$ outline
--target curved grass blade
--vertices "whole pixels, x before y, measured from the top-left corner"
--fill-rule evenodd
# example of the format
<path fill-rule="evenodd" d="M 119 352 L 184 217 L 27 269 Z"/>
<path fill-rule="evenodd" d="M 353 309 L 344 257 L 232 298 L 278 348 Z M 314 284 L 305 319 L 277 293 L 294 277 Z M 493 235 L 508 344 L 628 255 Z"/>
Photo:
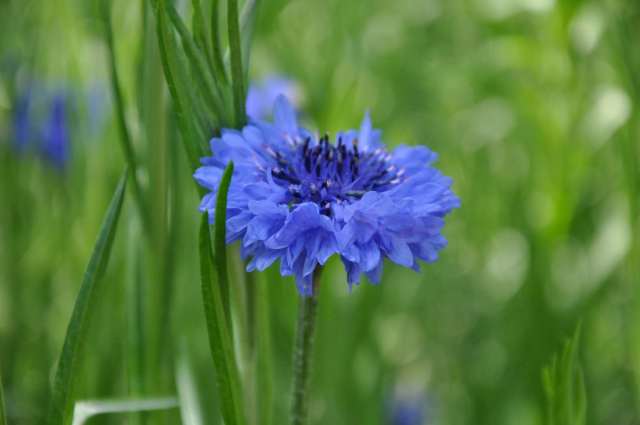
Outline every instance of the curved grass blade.
<path fill-rule="evenodd" d="M 566 342 L 561 355 L 554 356 L 549 366 L 543 368 L 543 382 L 547 405 L 547 425 L 585 425 L 587 405 L 586 400 L 586 392 L 583 373 L 578 361 L 577 354 L 579 343 L 581 326 L 579 324 L 573 336 Z"/>
<path fill-rule="evenodd" d="M 211 9 L 210 26 L 212 48 L 214 67 L 217 71 L 220 80 L 228 84 L 228 80 L 224 64 L 220 39 L 219 20 L 219 0 L 211 0 Z"/>
<path fill-rule="evenodd" d="M 178 407 L 178 401 L 174 398 L 159 398 L 155 399 L 123 400 L 91 400 L 77 402 L 74 408 L 73 425 L 83 425 L 91 418 L 97 415 L 138 412 L 173 409 Z"/>
<path fill-rule="evenodd" d="M 248 81 L 249 61 L 250 57 L 249 53 L 251 49 L 251 43 L 253 36 L 258 11 L 259 1 L 257 0 L 247 0 L 243 7 L 240 18 L 240 25 L 241 45 L 243 54 L 242 58 L 243 62 L 243 69 L 245 81 Z"/>
<path fill-rule="evenodd" d="M 154 3 L 154 9 L 156 13 L 156 26 L 163 68 L 168 87 L 172 98 L 181 135 L 182 140 L 192 171 L 194 171 L 199 165 L 199 159 L 202 155 L 202 150 L 198 140 L 207 140 L 203 133 L 196 135 L 197 130 L 187 115 L 187 110 L 194 110 L 189 108 L 189 100 L 183 95 L 187 87 L 183 84 L 184 80 L 180 74 L 180 65 L 176 56 L 177 48 L 175 40 L 168 26 L 166 11 L 162 0 L 156 0 Z"/>
<path fill-rule="evenodd" d="M 209 228 L 208 217 L 203 215 L 201 224 L 199 242 L 202 294 L 211 353 L 216 369 L 216 376 L 220 399 L 222 415 L 226 425 L 245 425 L 246 423 L 239 373 L 231 333 L 231 324 L 223 303 L 222 285 L 214 270 L 213 252 Z M 231 162 L 225 172 L 218 191 L 218 205 L 222 204 L 222 208 L 216 208 L 216 239 L 224 235 L 224 228 L 226 212 L 226 196 L 229 186 L 233 169 Z M 217 251 L 215 263 L 218 277 L 226 273 L 226 267 L 221 267 L 221 262 L 226 261 L 225 250 Z M 219 223 L 222 223 L 222 230 L 218 231 Z M 224 238 L 221 243 L 224 247 Z"/>
<path fill-rule="evenodd" d="M 222 123 L 228 122 L 227 119 L 222 82 L 218 81 L 214 81 L 213 74 L 209 71 L 207 63 L 202 51 L 198 48 L 185 24 L 173 5 L 165 0 L 160 0 L 165 2 L 165 9 L 182 42 L 186 55 L 193 69 L 196 80 L 201 85 L 201 90 L 213 115 Z"/>
<path fill-rule="evenodd" d="M 71 417 L 73 405 L 73 391 L 74 383 L 78 370 L 82 346 L 86 336 L 89 322 L 95 306 L 97 287 L 107 266 L 123 202 L 128 173 L 126 169 L 120 180 L 109 206 L 103 222 L 79 291 L 68 326 L 62 351 L 58 363 L 53 386 L 53 390 L 47 417 L 47 425 L 63 425 L 68 424 Z"/>
<path fill-rule="evenodd" d="M 231 71 L 231 75 L 233 94 L 233 100 L 235 115 L 234 120 L 235 128 L 240 128 L 246 123 L 245 99 L 246 95 L 245 88 L 245 75 L 242 63 L 242 50 L 240 34 L 239 21 L 238 4 L 237 0 L 228 0 L 227 6 L 228 18 L 228 32 L 230 55 Z"/>
<path fill-rule="evenodd" d="M 138 180 L 137 161 L 133 147 L 129 130 L 126 121 L 123 96 L 118 74 L 116 62 L 113 31 L 110 6 L 111 2 L 104 0 L 101 2 L 104 24 L 105 38 L 107 42 L 110 71 L 111 87 L 113 95 L 117 121 L 123 153 L 127 164 L 131 172 L 134 196 L 138 208 L 140 212 L 143 224 L 148 235 L 149 230 L 148 226 L 150 222 L 141 186 Z"/>
<path fill-rule="evenodd" d="M 221 289 L 222 300 L 228 324 L 231 325 L 231 318 L 229 289 L 228 266 L 226 244 L 226 215 L 228 192 L 234 168 L 234 164 L 230 161 L 225 170 L 222 177 L 216 200 L 215 229 L 214 237 L 215 261 L 218 283 Z M 231 327 L 229 328 L 231 333 Z"/>
<path fill-rule="evenodd" d="M 7 424 L 6 419 L 6 412 L 4 400 L 3 389 L 1 375 L 0 378 L 0 425 L 5 425 Z"/>

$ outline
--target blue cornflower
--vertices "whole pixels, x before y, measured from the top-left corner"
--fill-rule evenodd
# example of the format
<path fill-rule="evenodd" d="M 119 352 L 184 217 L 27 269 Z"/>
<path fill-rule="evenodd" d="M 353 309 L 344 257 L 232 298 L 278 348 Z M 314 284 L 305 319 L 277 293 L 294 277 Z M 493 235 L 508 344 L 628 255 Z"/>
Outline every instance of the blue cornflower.
<path fill-rule="evenodd" d="M 23 152 L 27 150 L 33 136 L 32 132 L 31 107 L 32 100 L 31 91 L 29 90 L 18 97 L 13 115 L 13 144 L 16 151 Z"/>
<path fill-rule="evenodd" d="M 66 100 L 63 95 L 59 94 L 52 99 L 48 118 L 44 125 L 42 133 L 42 144 L 41 148 L 44 155 L 54 166 L 60 169 L 64 168 L 69 156 L 69 138 L 66 114 Z"/>
<path fill-rule="evenodd" d="M 255 120 L 263 120 L 268 118 L 271 114 L 274 103 L 278 96 L 282 95 L 288 99 L 293 105 L 298 106 L 300 98 L 300 90 L 297 84 L 292 80 L 282 76 L 272 75 L 257 83 L 251 84 L 247 93 L 246 106 L 246 113 L 249 118 Z"/>
<path fill-rule="evenodd" d="M 294 275 L 300 294 L 311 295 L 313 271 L 334 255 L 340 255 L 347 271 L 349 284 L 357 283 L 363 272 L 375 283 L 380 279 L 384 257 L 398 264 L 418 270 L 418 260 L 433 262 L 447 242 L 440 232 L 444 224 L 444 216 L 460 203 L 450 188 L 452 181 L 432 166 L 437 155 L 425 147 L 399 147 L 389 153 L 381 142 L 379 130 L 374 130 L 367 113 L 359 130 L 351 130 L 337 134 L 335 143 L 331 143 L 328 136 L 320 138 L 298 125 L 294 109 L 281 95 L 275 102 L 274 122 L 253 121 L 241 130 L 223 129 L 220 137 L 211 140 L 212 157 L 202 158 L 202 166 L 194 174 L 196 181 L 211 191 L 201 200 L 200 211 L 207 211 L 213 221 L 216 191 L 225 165 L 232 159 L 236 167 L 229 191 L 227 217 L 227 242 L 241 241 L 241 256 L 251 259 L 247 267 L 248 271 L 263 270 L 279 258 L 281 275 Z"/>
<path fill-rule="evenodd" d="M 390 408 L 389 417 L 389 425 L 424 425 L 426 420 L 425 408 L 426 406 L 425 401 L 421 398 L 396 398 Z"/>

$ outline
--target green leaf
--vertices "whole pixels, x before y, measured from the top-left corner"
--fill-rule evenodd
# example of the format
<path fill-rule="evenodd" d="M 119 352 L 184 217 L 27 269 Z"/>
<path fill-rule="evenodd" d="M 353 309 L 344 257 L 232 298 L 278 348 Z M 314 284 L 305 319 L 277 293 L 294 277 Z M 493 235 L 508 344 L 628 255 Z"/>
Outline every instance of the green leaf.
<path fill-rule="evenodd" d="M 242 52 L 239 23 L 238 4 L 237 0 L 228 0 L 228 33 L 230 54 L 231 70 L 231 76 L 233 92 L 233 99 L 235 115 L 235 128 L 240 128 L 246 123 L 245 98 L 246 94 L 245 89 L 245 75 L 242 63 Z"/>
<path fill-rule="evenodd" d="M 0 375 L 0 425 L 5 425 L 7 424 L 6 419 L 6 412 L 4 400 L 3 389 L 2 380 Z"/>
<path fill-rule="evenodd" d="M 228 122 L 227 113 L 227 106 L 225 103 L 223 82 L 214 80 L 214 77 L 207 67 L 207 63 L 202 51 L 199 50 L 186 26 L 172 4 L 164 0 L 160 0 L 163 2 L 168 15 L 179 35 L 186 55 L 191 65 L 196 82 L 200 85 L 201 92 L 206 100 L 212 116 L 219 124 L 223 125 Z"/>
<path fill-rule="evenodd" d="M 210 44 L 211 40 L 206 34 L 206 29 L 200 0 L 191 0 L 193 12 L 192 21 L 192 25 L 195 43 L 200 50 L 203 52 L 213 72 L 213 65 Z"/>
<path fill-rule="evenodd" d="M 223 418 L 226 425 L 242 425 L 246 424 L 242 393 L 237 362 L 230 330 L 231 326 L 223 304 L 221 286 L 214 271 L 213 253 L 209 229 L 208 217 L 203 215 L 201 224 L 199 241 L 202 293 L 211 353 L 216 369 L 216 376 L 220 399 L 220 404 Z M 225 199 L 228 188 L 233 167 L 230 163 L 220 184 L 218 199 Z M 223 208 L 216 211 L 216 216 L 226 216 L 226 202 Z M 219 254 L 216 260 L 219 277 L 221 274 L 219 263 L 222 261 Z M 216 239 L 220 233 L 216 232 Z"/>
<path fill-rule="evenodd" d="M 571 339 L 566 342 L 562 354 L 553 358 L 549 366 L 543 368 L 543 382 L 547 403 L 546 409 L 547 413 L 548 425 L 585 425 L 587 404 L 583 372 L 579 364 L 577 357 L 580 335 L 580 324 Z"/>
<path fill-rule="evenodd" d="M 259 425 L 270 425 L 272 417 L 273 395 L 272 397 L 273 374 L 271 345 L 270 310 L 269 292 L 267 286 L 268 283 L 265 278 L 256 280 L 256 306 L 257 328 L 256 337 L 257 341 L 256 364 L 257 379 L 256 394 L 258 415 L 257 416 Z"/>
<path fill-rule="evenodd" d="M 199 140 L 206 140 L 206 136 L 197 132 L 197 128 L 191 120 L 189 115 L 187 115 L 187 111 L 194 111 L 190 107 L 189 96 L 186 95 L 188 86 L 184 83 L 186 80 L 178 62 L 177 51 L 178 51 L 174 37 L 168 25 L 168 19 L 164 5 L 164 1 L 160 0 L 155 0 L 154 5 L 158 38 L 160 47 L 160 52 L 165 76 L 170 93 L 172 97 L 182 141 L 189 160 L 192 171 L 199 167 L 199 158 L 204 154 Z"/>
<path fill-rule="evenodd" d="M 104 23 L 104 35 L 107 42 L 109 60 L 111 84 L 118 127 L 120 134 L 121 145 L 127 165 L 131 172 L 134 196 L 147 236 L 149 233 L 149 216 L 141 186 L 138 180 L 138 166 L 129 131 L 126 121 L 123 95 L 119 80 L 117 68 L 111 14 L 110 1 L 102 0 L 102 12 Z"/>
<path fill-rule="evenodd" d="M 231 321 L 228 268 L 226 244 L 226 213 L 228 192 L 234 168 L 234 164 L 230 161 L 224 171 L 218 191 L 216 201 L 215 228 L 215 245 L 215 258 L 218 283 L 221 289 L 222 300 L 229 325 Z"/>
<path fill-rule="evenodd" d="M 211 16 L 210 20 L 211 28 L 211 37 L 214 67 L 219 75 L 220 80 L 228 84 L 228 80 L 224 64 L 220 39 L 219 20 L 219 4 L 218 0 L 211 0 Z"/>
<path fill-rule="evenodd" d="M 251 49 L 251 42 L 253 37 L 254 29 L 258 11 L 259 1 L 257 0 L 247 0 L 244 5 L 240 18 L 240 30 L 242 50 L 243 54 L 242 58 L 243 62 L 245 83 L 248 79 L 249 61 L 250 57 L 249 53 Z"/>
<path fill-rule="evenodd" d="M 95 305 L 97 301 L 97 289 L 107 266 L 123 202 L 127 178 L 127 170 L 125 170 L 114 194 L 103 222 L 80 288 L 67 329 L 63 347 L 56 370 L 51 401 L 49 407 L 47 425 L 65 425 L 70 421 L 74 401 L 73 396 L 74 382 L 79 368 L 81 351 L 84 342 L 91 317 L 95 309 Z"/>

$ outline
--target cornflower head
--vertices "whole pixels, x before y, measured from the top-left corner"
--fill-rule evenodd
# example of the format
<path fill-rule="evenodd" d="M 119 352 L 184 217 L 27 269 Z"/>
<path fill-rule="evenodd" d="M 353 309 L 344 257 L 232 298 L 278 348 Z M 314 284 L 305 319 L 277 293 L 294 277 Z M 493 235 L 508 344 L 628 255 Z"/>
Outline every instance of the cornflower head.
<path fill-rule="evenodd" d="M 268 118 L 271 114 L 275 100 L 281 95 L 288 99 L 295 107 L 299 106 L 301 95 L 301 90 L 296 82 L 283 76 L 275 75 L 271 75 L 256 83 L 251 84 L 248 91 L 246 101 L 246 108 L 247 116 L 253 120 L 263 120 Z"/>
<path fill-rule="evenodd" d="M 247 270 L 264 270 L 279 258 L 281 275 L 294 275 L 299 292 L 305 296 L 312 295 L 312 273 L 334 255 L 339 255 L 346 269 L 349 286 L 358 282 L 363 272 L 372 282 L 379 282 L 385 258 L 418 271 L 418 261 L 433 262 L 447 242 L 440 232 L 446 215 L 459 205 L 459 200 L 450 188 L 452 180 L 433 167 L 437 155 L 424 146 L 410 147 L 403 145 L 389 152 L 382 143 L 380 131 L 373 129 L 368 113 L 358 129 L 338 133 L 333 142 L 327 135 L 319 137 L 299 125 L 293 108 L 282 95 L 275 102 L 273 122 L 254 120 L 241 130 L 223 129 L 220 136 L 211 139 L 212 156 L 203 158 L 202 165 L 194 174 L 196 181 L 210 192 L 203 197 L 199 210 L 208 212 L 211 222 L 215 215 L 215 196 L 224 168 L 229 161 L 234 161 L 235 169 L 228 196 L 227 215 L 227 243 L 241 241 L 241 255 L 249 260 Z"/>
<path fill-rule="evenodd" d="M 426 425 L 426 411 L 427 405 L 425 401 L 422 397 L 414 397 L 412 398 L 397 398 L 393 400 L 389 410 L 389 425 Z"/>
<path fill-rule="evenodd" d="M 66 100 L 63 95 L 57 94 L 52 99 L 49 110 L 49 115 L 43 127 L 42 134 L 42 143 L 41 150 L 46 159 L 50 161 L 56 168 L 61 169 L 65 167 L 69 154 L 69 136 L 66 115 Z"/>
<path fill-rule="evenodd" d="M 27 150 L 31 142 L 33 136 L 32 131 L 31 105 L 32 101 L 31 91 L 28 90 L 17 98 L 16 105 L 13 114 L 12 124 L 13 132 L 13 145 L 17 152 L 23 152 Z"/>

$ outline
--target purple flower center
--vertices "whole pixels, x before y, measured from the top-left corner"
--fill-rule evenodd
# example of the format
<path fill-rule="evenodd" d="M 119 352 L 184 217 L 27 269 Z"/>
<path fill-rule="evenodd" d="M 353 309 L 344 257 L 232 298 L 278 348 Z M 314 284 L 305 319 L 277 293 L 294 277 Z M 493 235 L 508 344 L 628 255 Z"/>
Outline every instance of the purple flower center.
<path fill-rule="evenodd" d="M 405 169 L 399 169 L 391 163 L 391 157 L 385 149 L 379 148 L 372 151 L 359 152 L 357 138 L 348 147 L 339 137 L 336 145 L 329 142 L 329 138 L 326 134 L 312 147 L 310 138 L 294 142 L 293 153 L 286 158 L 279 152 L 269 148 L 269 153 L 277 162 L 278 166 L 271 170 L 271 174 L 278 185 L 286 188 L 289 196 L 288 202 L 291 207 L 304 202 L 313 202 L 320 206 L 322 214 L 332 216 L 332 202 L 349 202 L 359 199 L 368 191 L 384 192 L 403 181 Z"/>

